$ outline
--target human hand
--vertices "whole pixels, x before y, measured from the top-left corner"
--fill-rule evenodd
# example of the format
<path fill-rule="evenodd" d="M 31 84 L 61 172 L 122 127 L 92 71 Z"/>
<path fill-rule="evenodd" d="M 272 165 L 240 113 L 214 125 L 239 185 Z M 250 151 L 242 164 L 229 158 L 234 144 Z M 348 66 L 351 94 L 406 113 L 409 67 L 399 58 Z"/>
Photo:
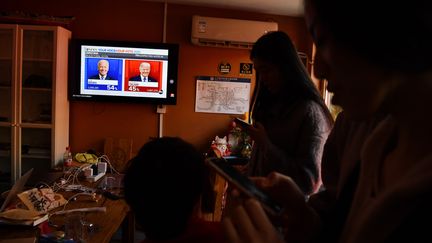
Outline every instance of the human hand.
<path fill-rule="evenodd" d="M 284 207 L 284 211 L 291 211 L 295 212 L 306 205 L 305 197 L 302 191 L 292 179 L 291 177 L 276 172 L 272 172 L 266 177 L 252 177 L 250 178 L 256 185 L 264 191 L 274 200 L 279 203 Z"/>
<path fill-rule="evenodd" d="M 253 181 L 256 186 L 263 191 L 273 200 L 282 206 L 285 212 L 291 212 L 288 214 L 293 215 L 293 212 L 298 212 L 298 210 L 304 208 L 306 204 L 304 194 L 294 181 L 290 177 L 276 172 L 272 172 L 266 177 L 249 177 L 250 180 Z M 234 187 L 231 189 L 230 194 L 233 198 L 237 198 L 239 200 L 244 196 L 241 191 L 240 191 Z"/>
<path fill-rule="evenodd" d="M 312 237 L 315 231 L 319 226 L 319 220 L 314 212 L 306 203 L 304 194 L 302 192 L 296 184 L 290 177 L 274 172 L 265 177 L 254 177 L 250 178 L 256 185 L 258 187 L 264 191 L 276 202 L 284 208 L 283 213 L 279 215 L 268 215 L 271 222 L 275 225 L 282 227 L 285 240 L 298 242 L 307 241 L 308 237 Z M 241 192 L 234 190 L 231 194 L 235 196 L 239 196 Z"/>
<path fill-rule="evenodd" d="M 267 177 L 251 178 L 257 186 L 267 193 L 270 197 L 281 205 L 284 209 L 283 213 L 277 217 L 272 217 L 271 219 L 273 223 L 281 226 L 284 231 L 284 239 L 288 241 L 299 242 L 306 242 L 313 238 L 321 226 L 321 222 L 315 211 L 310 207 L 309 207 L 301 190 L 297 185 L 290 177 L 276 172 L 272 172 Z"/>
<path fill-rule="evenodd" d="M 248 133 L 252 139 L 254 141 L 260 145 L 261 144 L 265 144 L 270 141 L 269 140 L 265 127 L 259 122 L 258 122 L 253 126 L 251 126 L 247 128 Z"/>
<path fill-rule="evenodd" d="M 223 227 L 227 237 L 230 242 L 235 243 L 247 242 L 250 243 L 260 243 L 275 242 L 273 243 L 283 242 L 281 235 L 277 231 L 272 224 L 258 201 L 254 199 L 250 198 L 245 200 L 242 204 L 237 205 L 231 212 L 229 217 L 224 218 L 223 223 Z"/>

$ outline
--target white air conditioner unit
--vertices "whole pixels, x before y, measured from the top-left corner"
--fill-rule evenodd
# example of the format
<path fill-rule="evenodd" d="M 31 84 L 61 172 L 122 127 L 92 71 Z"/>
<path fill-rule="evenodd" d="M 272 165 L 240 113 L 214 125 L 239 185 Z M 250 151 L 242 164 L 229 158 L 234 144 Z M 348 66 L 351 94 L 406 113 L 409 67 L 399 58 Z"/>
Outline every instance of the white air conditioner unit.
<path fill-rule="evenodd" d="M 221 18 L 207 17 L 194 15 L 192 23 L 191 40 L 193 44 L 204 46 L 241 48 L 246 49 L 251 49 L 254 43 L 264 34 L 271 31 L 278 31 L 278 24 L 275 22 L 268 22 L 245 20 Z"/>

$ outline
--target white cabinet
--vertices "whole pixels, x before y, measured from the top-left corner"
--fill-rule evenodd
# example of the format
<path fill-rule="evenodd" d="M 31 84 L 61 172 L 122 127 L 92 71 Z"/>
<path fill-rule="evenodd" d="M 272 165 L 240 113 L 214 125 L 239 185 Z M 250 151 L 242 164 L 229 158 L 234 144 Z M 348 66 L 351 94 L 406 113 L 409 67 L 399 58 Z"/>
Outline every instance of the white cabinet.
<path fill-rule="evenodd" d="M 20 25 L 0 24 L 0 191 L 7 187 L 29 169 L 34 168 L 36 172 L 50 169 L 60 162 L 64 151 L 69 142 L 69 104 L 67 96 L 68 47 L 71 36 L 71 32 L 61 27 L 53 26 Z"/>

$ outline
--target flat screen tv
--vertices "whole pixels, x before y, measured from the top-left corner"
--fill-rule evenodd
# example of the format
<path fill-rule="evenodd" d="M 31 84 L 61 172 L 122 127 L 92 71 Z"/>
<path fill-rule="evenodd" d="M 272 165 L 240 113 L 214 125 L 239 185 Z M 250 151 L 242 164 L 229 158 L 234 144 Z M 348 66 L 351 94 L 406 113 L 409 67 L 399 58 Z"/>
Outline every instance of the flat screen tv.
<path fill-rule="evenodd" d="M 104 101 L 115 102 L 132 102 L 176 105 L 177 96 L 178 44 L 160 43 L 134 42 L 91 40 L 76 39 L 72 41 L 71 48 L 71 58 L 72 64 L 70 72 L 69 89 L 69 96 L 70 100 Z"/>

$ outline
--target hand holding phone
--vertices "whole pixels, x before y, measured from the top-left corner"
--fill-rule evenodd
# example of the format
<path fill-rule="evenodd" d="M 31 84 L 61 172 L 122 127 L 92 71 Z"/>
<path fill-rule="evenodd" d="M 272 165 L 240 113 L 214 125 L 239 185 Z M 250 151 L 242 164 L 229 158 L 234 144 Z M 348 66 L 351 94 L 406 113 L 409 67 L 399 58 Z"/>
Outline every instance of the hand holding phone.
<path fill-rule="evenodd" d="M 264 208 L 269 212 L 275 215 L 280 214 L 283 210 L 283 208 L 272 200 L 268 195 L 261 190 L 247 177 L 243 175 L 228 163 L 225 159 L 213 157 L 206 160 L 208 165 L 228 181 L 234 185 L 242 192 L 249 196 L 254 198 L 261 202 Z"/>
<path fill-rule="evenodd" d="M 246 128 L 252 126 L 252 124 L 251 124 L 246 121 L 239 118 L 235 118 L 235 123 L 239 125 L 244 128 Z"/>

